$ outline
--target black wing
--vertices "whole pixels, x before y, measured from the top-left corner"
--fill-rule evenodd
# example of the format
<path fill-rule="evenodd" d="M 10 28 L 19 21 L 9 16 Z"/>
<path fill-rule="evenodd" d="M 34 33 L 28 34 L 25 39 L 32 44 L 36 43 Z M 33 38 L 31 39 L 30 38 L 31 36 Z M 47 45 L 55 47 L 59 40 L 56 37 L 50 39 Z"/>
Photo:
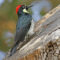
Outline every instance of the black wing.
<path fill-rule="evenodd" d="M 32 16 L 30 15 L 23 15 L 25 16 L 20 17 L 17 24 L 16 29 L 16 31 L 15 42 L 19 40 L 21 41 L 25 40 L 22 38 L 24 38 L 29 29 L 31 24 Z"/>

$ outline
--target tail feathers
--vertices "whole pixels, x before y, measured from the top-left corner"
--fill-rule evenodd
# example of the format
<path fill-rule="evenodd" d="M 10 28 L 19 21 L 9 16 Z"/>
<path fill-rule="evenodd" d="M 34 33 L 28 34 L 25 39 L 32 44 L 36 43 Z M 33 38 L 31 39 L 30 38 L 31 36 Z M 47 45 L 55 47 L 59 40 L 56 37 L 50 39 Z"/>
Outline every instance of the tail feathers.
<path fill-rule="evenodd" d="M 17 50 L 17 46 L 15 46 L 11 49 L 9 57 L 10 56 L 12 56 Z"/>

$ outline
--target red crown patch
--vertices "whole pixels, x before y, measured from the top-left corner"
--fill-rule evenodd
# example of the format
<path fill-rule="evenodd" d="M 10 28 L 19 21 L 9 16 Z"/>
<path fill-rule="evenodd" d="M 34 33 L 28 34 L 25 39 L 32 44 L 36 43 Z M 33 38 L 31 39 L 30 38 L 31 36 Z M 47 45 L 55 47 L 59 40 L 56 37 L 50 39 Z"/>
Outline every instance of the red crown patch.
<path fill-rule="evenodd" d="M 23 5 L 18 5 L 16 8 L 16 13 L 17 15 L 19 8 Z"/>

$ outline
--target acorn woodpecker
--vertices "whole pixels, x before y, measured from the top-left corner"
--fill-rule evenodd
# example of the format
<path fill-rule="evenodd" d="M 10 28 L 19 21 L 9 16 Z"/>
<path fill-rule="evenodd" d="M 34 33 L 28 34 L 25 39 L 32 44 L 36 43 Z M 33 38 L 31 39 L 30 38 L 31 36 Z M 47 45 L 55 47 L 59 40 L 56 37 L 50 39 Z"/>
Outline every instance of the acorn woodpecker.
<path fill-rule="evenodd" d="M 13 47 L 10 52 L 10 56 L 12 56 L 16 51 L 19 44 L 24 41 L 26 35 L 31 35 L 35 33 L 33 31 L 34 27 L 34 23 L 32 19 L 32 16 L 29 14 L 28 9 L 30 7 L 28 7 L 24 5 L 18 5 L 16 8 L 16 13 L 18 16 L 18 21 L 16 27 L 16 32 L 15 41 Z"/>

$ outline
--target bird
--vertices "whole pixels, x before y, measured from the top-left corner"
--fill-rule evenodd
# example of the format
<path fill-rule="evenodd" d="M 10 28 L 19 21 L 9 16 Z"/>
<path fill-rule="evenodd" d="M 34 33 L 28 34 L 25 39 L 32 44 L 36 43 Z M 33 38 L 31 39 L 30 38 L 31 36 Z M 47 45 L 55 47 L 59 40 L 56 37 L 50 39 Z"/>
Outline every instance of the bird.
<path fill-rule="evenodd" d="M 26 34 L 28 36 L 29 35 L 33 35 L 34 33 L 33 28 L 34 30 L 34 23 L 32 17 L 32 15 L 28 12 L 28 8 L 30 8 L 30 7 L 23 5 L 18 5 L 16 8 L 16 13 L 18 17 L 18 19 L 16 27 L 16 32 L 14 44 L 11 50 L 10 51 L 10 56 L 11 56 L 15 53 L 16 53 L 18 45 L 22 42 L 24 41 Z"/>

